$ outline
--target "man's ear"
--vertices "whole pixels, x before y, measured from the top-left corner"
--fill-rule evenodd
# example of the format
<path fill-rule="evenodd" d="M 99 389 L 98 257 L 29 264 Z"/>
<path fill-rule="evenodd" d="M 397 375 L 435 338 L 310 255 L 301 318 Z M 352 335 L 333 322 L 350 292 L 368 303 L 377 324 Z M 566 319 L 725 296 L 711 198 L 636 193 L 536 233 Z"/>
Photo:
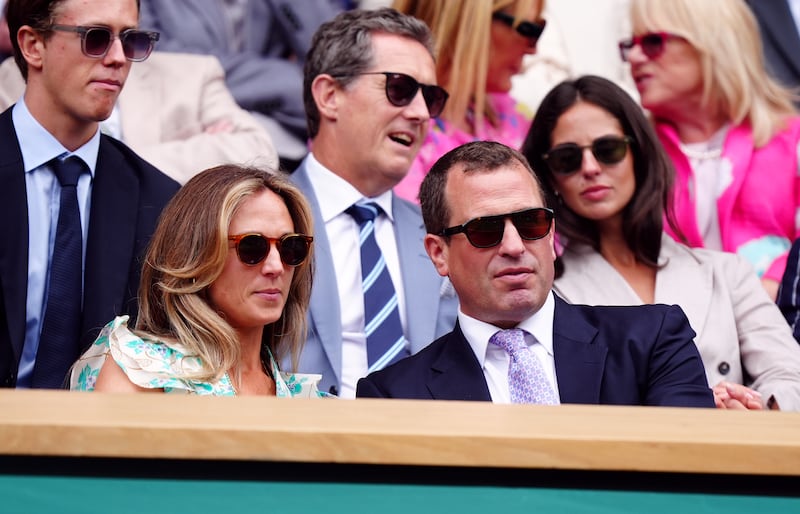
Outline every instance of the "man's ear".
<path fill-rule="evenodd" d="M 21 53 L 27 64 L 29 69 L 41 69 L 43 60 L 44 48 L 44 36 L 39 32 L 27 25 L 23 25 L 16 34 L 11 37 L 16 37 Z"/>
<path fill-rule="evenodd" d="M 449 247 L 443 236 L 441 236 L 430 234 L 426 234 L 424 238 L 424 245 L 427 253 L 438 273 L 442 276 L 449 276 L 448 257 Z"/>
<path fill-rule="evenodd" d="M 312 81 L 311 91 L 321 117 L 325 117 L 334 121 L 338 118 L 339 96 L 342 92 L 340 84 L 331 76 L 327 74 L 320 74 Z"/>

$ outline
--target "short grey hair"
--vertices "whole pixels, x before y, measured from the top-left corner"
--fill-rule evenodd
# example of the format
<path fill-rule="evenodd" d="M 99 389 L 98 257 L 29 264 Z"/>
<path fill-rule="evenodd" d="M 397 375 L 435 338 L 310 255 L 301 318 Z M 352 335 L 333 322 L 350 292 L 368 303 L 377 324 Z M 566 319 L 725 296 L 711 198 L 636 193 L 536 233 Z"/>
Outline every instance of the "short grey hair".
<path fill-rule="evenodd" d="M 303 91 L 309 137 L 314 138 L 319 131 L 320 115 L 312 94 L 312 84 L 317 75 L 326 74 L 336 78 L 343 87 L 348 85 L 360 73 L 367 71 L 372 64 L 373 57 L 371 33 L 382 33 L 406 37 L 422 44 L 434 58 L 434 44 L 431 32 L 427 25 L 419 19 L 403 14 L 391 8 L 381 8 L 372 10 L 364 10 L 358 9 L 342 12 L 332 20 L 321 25 L 313 37 L 304 68 L 304 80 Z"/>

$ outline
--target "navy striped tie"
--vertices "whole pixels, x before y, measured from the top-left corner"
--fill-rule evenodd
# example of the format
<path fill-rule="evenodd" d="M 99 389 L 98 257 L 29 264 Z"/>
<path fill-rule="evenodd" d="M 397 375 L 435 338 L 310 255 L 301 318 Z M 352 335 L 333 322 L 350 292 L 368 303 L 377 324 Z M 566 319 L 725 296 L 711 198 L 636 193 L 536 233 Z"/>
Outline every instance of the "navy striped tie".
<path fill-rule="evenodd" d="M 69 368 L 78 357 L 80 352 L 79 334 L 82 306 L 82 232 L 76 185 L 80 175 L 88 169 L 80 158 L 72 156 L 62 161 L 57 159 L 51 163 L 61 187 L 59 212 L 55 242 L 50 267 L 47 301 L 32 379 L 32 386 L 36 388 L 61 388 Z"/>
<path fill-rule="evenodd" d="M 364 296 L 365 326 L 369 372 L 378 370 L 408 355 L 399 314 L 398 298 L 382 253 L 375 238 L 374 229 L 374 220 L 382 209 L 376 204 L 371 202 L 364 204 L 355 204 L 345 211 L 353 217 L 360 227 L 359 243 L 361 255 L 362 287 Z"/>

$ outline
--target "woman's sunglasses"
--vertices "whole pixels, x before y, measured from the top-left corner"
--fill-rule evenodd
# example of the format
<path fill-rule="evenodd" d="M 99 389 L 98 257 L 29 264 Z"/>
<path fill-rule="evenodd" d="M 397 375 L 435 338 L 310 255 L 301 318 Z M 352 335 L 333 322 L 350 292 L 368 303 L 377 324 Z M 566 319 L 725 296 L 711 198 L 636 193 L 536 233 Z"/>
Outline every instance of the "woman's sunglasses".
<path fill-rule="evenodd" d="M 562 175 L 569 175 L 581 169 L 584 149 L 589 148 L 597 162 L 609 165 L 618 163 L 625 158 L 629 144 L 633 141 L 631 137 L 625 136 L 604 136 L 594 140 L 590 145 L 581 146 L 574 143 L 566 143 L 556 146 L 542 156 L 551 172 Z"/>
<path fill-rule="evenodd" d="M 507 214 L 475 218 L 461 225 L 444 229 L 439 235 L 449 237 L 459 233 L 464 233 L 471 245 L 478 248 L 488 248 L 498 245 L 503 239 L 505 224 L 505 219 L 510 218 L 520 236 L 524 240 L 536 240 L 545 237 L 550 231 L 555 212 L 547 208 L 532 208 Z"/>
<path fill-rule="evenodd" d="M 100 26 L 78 26 L 53 24 L 49 30 L 78 33 L 82 42 L 82 51 L 85 56 L 93 58 L 101 58 L 105 56 L 117 37 L 121 42 L 124 54 L 127 60 L 137 62 L 144 61 L 150 55 L 156 42 L 159 38 L 159 33 L 132 29 L 125 30 L 116 35 L 108 28 Z"/>
<path fill-rule="evenodd" d="M 672 39 L 686 40 L 683 36 L 678 35 L 666 32 L 652 32 L 633 37 L 629 39 L 622 40 L 618 43 L 621 59 L 626 62 L 628 61 L 630 52 L 636 45 L 640 45 L 642 51 L 647 58 L 652 60 L 657 58 L 664 52 L 666 41 Z"/>
<path fill-rule="evenodd" d="M 440 115 L 443 110 L 449 95 L 445 89 L 437 85 L 432 85 L 422 84 L 412 77 L 403 73 L 385 72 L 364 72 L 357 75 L 382 75 L 386 76 L 385 93 L 388 100 L 393 106 L 402 107 L 409 105 L 416 96 L 418 90 L 422 89 L 422 95 L 428 110 L 431 117 L 436 117 Z"/>
<path fill-rule="evenodd" d="M 234 241 L 237 254 L 241 262 L 250 266 L 256 265 L 263 261 L 269 253 L 271 244 L 275 243 L 281 260 L 285 265 L 295 267 L 303 263 L 308 256 L 313 237 L 300 234 L 286 234 L 278 238 L 270 238 L 256 233 L 228 236 L 228 241 Z"/>
<path fill-rule="evenodd" d="M 514 27 L 516 19 L 515 17 L 507 13 L 500 11 L 497 12 L 493 13 L 492 18 L 516 30 L 518 34 L 530 40 L 531 46 L 535 46 L 537 42 L 544 30 L 546 25 L 546 20 L 540 20 L 536 22 L 522 21 Z"/>

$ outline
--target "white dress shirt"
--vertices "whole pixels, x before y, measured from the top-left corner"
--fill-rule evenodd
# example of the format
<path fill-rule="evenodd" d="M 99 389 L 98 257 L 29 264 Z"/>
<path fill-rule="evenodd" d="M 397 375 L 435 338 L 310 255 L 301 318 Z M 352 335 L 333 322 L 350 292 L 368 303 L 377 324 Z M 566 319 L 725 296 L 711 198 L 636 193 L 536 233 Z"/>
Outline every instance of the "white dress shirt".
<path fill-rule="evenodd" d="M 398 297 L 398 308 L 404 332 L 407 337 L 405 299 L 393 222 L 391 190 L 375 198 L 366 198 L 348 182 L 323 166 L 311 153 L 306 163 L 308 174 L 318 202 L 331 250 L 336 277 L 342 321 L 342 361 L 340 397 L 354 399 L 357 381 L 367 375 L 368 366 L 366 342 L 359 239 L 360 227 L 353 217 L 344 211 L 358 201 L 373 201 L 385 211 L 375 219 L 375 236 L 384 258 Z"/>
<path fill-rule="evenodd" d="M 459 308 L 458 319 L 461 330 L 474 353 L 483 371 L 493 403 L 511 403 L 508 379 L 510 356 L 503 348 L 489 343 L 491 336 L 501 329 L 495 326 L 467 316 Z M 524 320 L 514 328 L 526 330 L 525 342 L 539 360 L 560 404 L 553 349 L 553 329 L 555 300 L 551 291 L 541 308 L 532 316 Z"/>

